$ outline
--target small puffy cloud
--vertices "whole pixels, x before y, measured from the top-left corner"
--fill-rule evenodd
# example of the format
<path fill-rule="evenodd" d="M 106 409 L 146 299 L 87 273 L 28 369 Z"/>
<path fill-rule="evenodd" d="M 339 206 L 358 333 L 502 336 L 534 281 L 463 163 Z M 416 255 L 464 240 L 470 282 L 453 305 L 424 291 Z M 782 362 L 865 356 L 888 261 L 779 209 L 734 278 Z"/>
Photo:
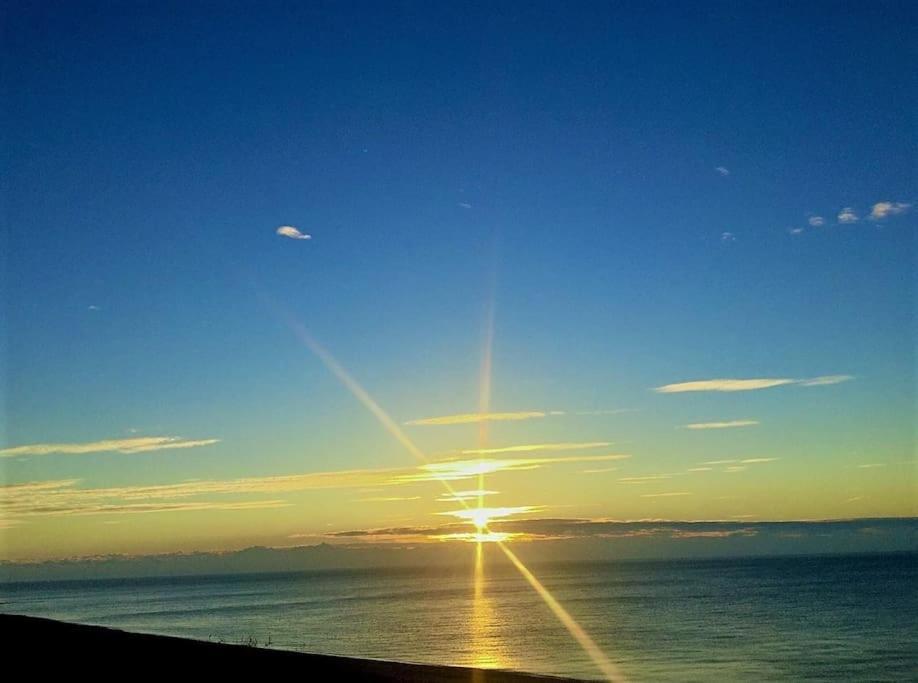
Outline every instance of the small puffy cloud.
<path fill-rule="evenodd" d="M 825 224 L 825 220 L 822 216 L 814 215 L 809 218 L 808 221 L 809 225 L 815 227 L 820 227 Z"/>
<path fill-rule="evenodd" d="M 899 215 L 906 212 L 911 208 L 911 204 L 899 202 L 879 202 L 873 205 L 869 218 L 873 221 L 877 221 L 882 220 L 890 216 Z"/>
<path fill-rule="evenodd" d="M 303 233 L 295 227 L 291 226 L 282 226 L 277 228 L 276 233 L 278 235 L 293 239 L 303 240 L 307 240 L 311 239 L 311 235 Z"/>
<path fill-rule="evenodd" d="M 717 166 L 714 170 L 722 176 L 725 177 L 730 175 L 730 170 L 725 167 L 721 166 Z"/>
<path fill-rule="evenodd" d="M 466 202 L 458 202 L 458 204 L 457 204 L 460 208 L 467 209 L 471 209 L 472 205 L 470 203 Z"/>
<path fill-rule="evenodd" d="M 685 428 L 695 430 L 721 429 L 730 428 L 734 428 L 752 426 L 760 424 L 758 420 L 733 420 L 731 421 L 699 423 L 693 423 L 685 425 Z"/>
<path fill-rule="evenodd" d="M 82 443 L 44 443 L 30 444 L 0 449 L 0 457 L 28 456 L 56 454 L 80 454 L 106 452 L 115 452 L 129 454 L 162 450 L 190 448 L 211 445 L 219 442 L 219 439 L 209 439 L 191 440 L 178 437 L 167 436 L 165 437 L 145 437 L 122 439 L 113 439 Z"/>
<path fill-rule="evenodd" d="M 791 228 L 787 231 L 792 235 L 799 235 L 803 233 L 805 229 L 801 228 Z"/>
<path fill-rule="evenodd" d="M 851 207 L 845 207 L 837 214 L 837 220 L 839 224 L 850 224 L 855 223 L 860 219 Z"/>
<path fill-rule="evenodd" d="M 728 242 L 732 242 L 736 241 L 735 235 L 731 232 L 722 232 L 721 237 L 721 241 Z"/>
<path fill-rule="evenodd" d="M 97 305 L 90 305 L 86 308 L 90 311 L 92 311 L 96 312 L 101 310 L 101 307 Z"/>

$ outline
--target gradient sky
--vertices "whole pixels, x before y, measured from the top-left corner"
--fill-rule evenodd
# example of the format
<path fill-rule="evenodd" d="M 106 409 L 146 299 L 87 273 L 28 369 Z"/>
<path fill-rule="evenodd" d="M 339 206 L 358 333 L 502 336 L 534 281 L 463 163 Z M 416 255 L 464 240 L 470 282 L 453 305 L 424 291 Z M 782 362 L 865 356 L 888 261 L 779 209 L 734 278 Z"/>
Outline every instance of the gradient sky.
<path fill-rule="evenodd" d="M 910 516 L 916 514 L 915 420 L 916 84 L 913 3 L 678 3 L 449 5 L 445 3 L 86 3 L 8 4 L 3 21 L 3 291 L 2 556 L 19 559 L 311 543 L 348 529 L 453 525 L 439 482 L 411 480 L 418 463 L 347 390 L 296 333 L 304 327 L 354 376 L 432 461 L 478 447 L 479 424 L 405 425 L 410 420 L 478 412 L 487 309 L 494 298 L 492 412 L 546 414 L 489 423 L 490 447 L 567 444 L 550 450 L 514 451 L 492 457 L 567 459 L 489 475 L 487 505 L 531 508 L 522 518 L 772 520 Z M 661 387 L 712 380 L 791 380 L 772 387 L 762 382 Z M 286 224 L 313 236 L 299 241 L 275 233 Z M 472 479 L 452 483 L 458 491 L 477 488 Z"/>

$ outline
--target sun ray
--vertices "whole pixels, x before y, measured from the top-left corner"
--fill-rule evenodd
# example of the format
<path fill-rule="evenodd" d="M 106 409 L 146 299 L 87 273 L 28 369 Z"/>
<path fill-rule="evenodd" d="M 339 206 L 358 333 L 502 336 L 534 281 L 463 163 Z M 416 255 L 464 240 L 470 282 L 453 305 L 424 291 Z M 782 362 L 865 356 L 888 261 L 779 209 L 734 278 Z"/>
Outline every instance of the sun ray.
<path fill-rule="evenodd" d="M 294 333 L 323 363 L 349 391 L 374 415 L 384 428 L 416 458 L 429 466 L 429 459 L 400 428 L 375 400 L 307 330 L 304 326 L 294 319 L 275 302 L 270 300 L 271 306 L 288 324 Z M 505 539 L 495 539 L 496 542 L 518 570 L 542 598 L 568 631 L 593 660 L 609 681 L 617 683 L 626 680 L 590 637 L 513 552 L 505 544 Z M 483 540 L 493 533 L 487 528 L 485 519 L 485 526 L 477 527 L 477 544 L 480 548 Z M 487 364 L 489 378 L 487 382 L 487 393 L 482 393 L 490 402 L 490 360 Z M 452 496 L 457 493 L 444 479 L 438 479 Z M 479 472 L 479 490 L 484 490 L 484 472 Z M 460 499 L 460 503 L 468 510 L 467 502 Z M 480 432 L 479 438 L 486 437 L 486 432 Z"/>
<path fill-rule="evenodd" d="M 502 541 L 497 544 L 531 586 L 540 596 L 553 613 L 599 668 L 610 683 L 624 683 L 626 679 L 588 634 L 512 551 Z"/>

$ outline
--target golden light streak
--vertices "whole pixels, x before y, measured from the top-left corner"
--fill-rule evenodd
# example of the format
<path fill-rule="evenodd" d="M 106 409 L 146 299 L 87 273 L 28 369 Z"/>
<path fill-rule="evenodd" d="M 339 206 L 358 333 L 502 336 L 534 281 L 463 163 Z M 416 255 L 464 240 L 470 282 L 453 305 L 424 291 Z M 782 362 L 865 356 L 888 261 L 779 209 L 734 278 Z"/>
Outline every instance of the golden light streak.
<path fill-rule="evenodd" d="M 484 587 L 484 572 L 483 547 L 480 541 L 476 546 L 475 556 L 472 613 L 471 629 L 472 633 L 473 666 L 477 668 L 472 675 L 472 681 L 484 683 L 486 676 L 480 669 L 511 668 L 511 663 L 502 658 L 494 640 L 495 619 L 491 602 L 485 594 Z"/>
<path fill-rule="evenodd" d="M 355 379 L 298 323 L 285 315 L 293 330 L 301 340 L 329 369 L 360 402 L 374 415 L 387 431 L 418 459 L 428 465 L 428 460 L 421 450 L 404 434 L 398 426 Z M 514 565 L 543 599 L 555 615 L 594 661 L 609 681 L 621 681 L 625 680 L 592 640 L 573 618 L 542 585 L 532 573 L 502 541 L 496 541 Z M 488 361 L 487 397 L 490 393 L 490 361 Z M 491 535 L 486 526 L 479 529 L 479 536 Z M 453 496 L 454 491 L 447 481 L 440 480 Z M 574 447 L 604 446 L 609 444 L 604 442 L 597 444 L 582 445 Z M 483 489 L 483 472 L 479 472 L 479 489 Z M 480 433 L 480 439 L 486 439 L 486 432 Z M 511 447 L 511 451 L 527 447 Z M 460 500 L 464 507 L 468 508 L 464 500 Z"/>
<path fill-rule="evenodd" d="M 606 679 L 612 683 L 625 682 L 625 678 L 613 663 L 609 660 L 598 646 L 586 632 L 511 550 L 502 541 L 497 544 L 527 581 L 540 596 L 546 604 L 602 672 Z"/>
<path fill-rule="evenodd" d="M 341 382 L 374 416 L 387 431 L 397 440 L 417 459 L 425 463 L 429 462 L 424 454 L 370 395 L 338 362 L 318 341 L 314 339 L 304 327 L 295 321 L 290 321 L 291 327 L 297 336 L 325 365 Z"/>

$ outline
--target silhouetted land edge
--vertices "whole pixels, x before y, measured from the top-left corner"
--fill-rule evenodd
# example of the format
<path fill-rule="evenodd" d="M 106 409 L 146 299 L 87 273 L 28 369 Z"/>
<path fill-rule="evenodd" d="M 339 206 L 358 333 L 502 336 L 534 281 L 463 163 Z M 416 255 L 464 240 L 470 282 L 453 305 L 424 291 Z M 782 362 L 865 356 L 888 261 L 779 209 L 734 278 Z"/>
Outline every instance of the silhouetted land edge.
<path fill-rule="evenodd" d="M 4 660 L 7 666 L 17 661 L 33 673 L 65 672 L 105 679 L 126 679 L 157 674 L 175 676 L 183 680 L 189 673 L 251 675 L 261 678 L 292 669 L 301 680 L 332 681 L 378 681 L 490 683 L 527 683 L 568 681 L 572 679 L 513 672 L 393 662 L 313 654 L 193 640 L 174 637 L 132 633 L 103 627 L 75 624 L 40 618 L 0 614 L 0 631 L 3 635 Z"/>

